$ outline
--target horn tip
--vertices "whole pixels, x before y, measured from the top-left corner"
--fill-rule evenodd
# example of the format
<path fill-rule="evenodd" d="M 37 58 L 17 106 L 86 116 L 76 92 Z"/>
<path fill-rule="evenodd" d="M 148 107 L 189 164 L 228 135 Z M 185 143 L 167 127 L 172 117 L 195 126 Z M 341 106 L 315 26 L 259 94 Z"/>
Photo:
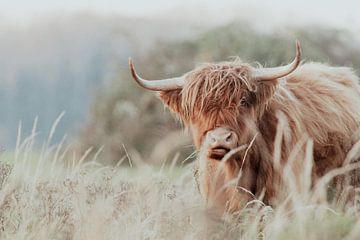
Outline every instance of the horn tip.
<path fill-rule="evenodd" d="M 301 45 L 299 40 L 297 38 L 296 43 L 296 51 L 299 56 L 301 53 Z"/>
<path fill-rule="evenodd" d="M 133 69 L 133 61 L 131 57 L 128 58 L 128 63 L 131 69 L 132 67 Z"/>
<path fill-rule="evenodd" d="M 138 81 L 138 77 L 136 73 L 132 58 L 130 56 L 128 60 L 128 61 L 130 69 L 131 74 L 134 80 L 135 79 L 137 81 Z"/>

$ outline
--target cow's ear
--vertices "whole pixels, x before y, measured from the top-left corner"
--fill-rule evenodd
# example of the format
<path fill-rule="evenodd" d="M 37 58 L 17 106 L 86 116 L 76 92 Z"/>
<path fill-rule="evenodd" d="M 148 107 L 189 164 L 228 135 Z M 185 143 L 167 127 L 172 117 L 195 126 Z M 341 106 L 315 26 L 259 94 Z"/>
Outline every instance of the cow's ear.
<path fill-rule="evenodd" d="M 278 80 L 273 80 L 275 81 L 259 81 L 257 86 L 256 95 L 256 102 L 260 104 L 267 104 L 268 102 L 273 96 L 275 92 L 278 82 Z"/>
<path fill-rule="evenodd" d="M 158 96 L 167 107 L 173 112 L 181 115 L 181 90 L 171 90 L 169 91 L 160 91 Z"/>

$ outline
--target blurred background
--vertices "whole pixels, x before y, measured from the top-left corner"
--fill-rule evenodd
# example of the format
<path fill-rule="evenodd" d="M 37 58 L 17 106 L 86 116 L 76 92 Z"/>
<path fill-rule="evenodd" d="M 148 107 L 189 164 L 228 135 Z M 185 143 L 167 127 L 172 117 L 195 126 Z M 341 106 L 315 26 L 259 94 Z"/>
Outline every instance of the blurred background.
<path fill-rule="evenodd" d="M 129 56 L 133 58 L 140 73 L 148 79 L 181 75 L 204 62 L 228 60 L 237 55 L 245 61 L 271 66 L 287 63 L 294 56 L 294 40 L 299 39 L 302 45 L 304 61 L 320 61 L 335 65 L 353 67 L 357 72 L 360 68 L 360 2 L 355 0 L 320 0 L 316 1 L 292 0 L 277 0 L 271 1 L 249 0 L 226 1 L 206 0 L 193 1 L 187 0 L 134 0 L 130 1 L 116 0 L 12 0 L 0 1 L 0 146 L 10 152 L 15 146 L 19 122 L 21 122 L 23 136 L 29 135 L 34 124 L 34 119 L 38 116 L 37 131 L 40 142 L 46 139 L 54 122 L 63 111 L 66 111 L 55 132 L 53 143 L 59 142 L 64 136 L 76 151 L 81 152 L 91 147 L 93 155 L 101 149 L 101 161 L 107 164 L 114 164 L 128 154 L 153 163 L 160 163 L 177 155 L 180 162 L 193 152 L 189 136 L 178 121 L 165 109 L 154 93 L 143 90 L 135 84 L 130 77 L 127 63 Z"/>

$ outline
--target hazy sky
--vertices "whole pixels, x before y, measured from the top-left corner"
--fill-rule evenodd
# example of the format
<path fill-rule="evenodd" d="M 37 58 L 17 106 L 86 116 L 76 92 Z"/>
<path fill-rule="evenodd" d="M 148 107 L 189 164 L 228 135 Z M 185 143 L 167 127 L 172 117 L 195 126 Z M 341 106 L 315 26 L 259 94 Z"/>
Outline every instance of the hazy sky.
<path fill-rule="evenodd" d="M 122 0 L 0 0 L 0 19 L 17 23 L 27 23 L 34 17 L 48 16 L 54 14 L 71 13 L 79 11 L 89 11 L 103 15 L 118 14 L 124 14 L 130 16 L 144 16 L 157 17 L 166 15 L 167 13 L 171 16 L 174 15 L 178 18 L 186 20 L 188 18 L 209 18 L 210 21 L 223 20 L 235 18 L 245 18 L 259 23 L 256 24 L 283 23 L 320 23 L 335 26 L 347 27 L 356 31 L 360 31 L 360 0 L 273 0 L 269 1 L 257 0 L 187 0 L 132 0 L 128 1 Z M 177 14 L 176 9 L 180 9 Z"/>

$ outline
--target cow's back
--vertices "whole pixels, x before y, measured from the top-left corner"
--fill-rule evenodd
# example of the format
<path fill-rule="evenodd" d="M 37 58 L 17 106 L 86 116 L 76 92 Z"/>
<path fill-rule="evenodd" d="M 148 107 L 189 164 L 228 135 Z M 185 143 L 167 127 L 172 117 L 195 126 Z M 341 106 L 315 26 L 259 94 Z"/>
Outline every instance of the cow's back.
<path fill-rule="evenodd" d="M 288 115 L 299 123 L 301 131 L 305 131 L 316 141 L 322 143 L 326 143 L 328 138 L 328 134 L 339 133 L 348 136 L 353 135 L 356 130 L 360 127 L 360 92 L 359 79 L 350 68 L 340 67 L 330 67 L 326 65 L 315 63 L 309 63 L 301 66 L 292 74 L 287 78 L 283 88 L 285 89 L 278 100 L 277 108 L 283 108 Z"/>
<path fill-rule="evenodd" d="M 323 175 L 329 170 L 342 165 L 348 152 L 359 138 L 360 124 L 360 92 L 359 79 L 350 68 L 342 67 L 330 67 L 326 65 L 317 63 L 309 63 L 301 66 L 292 74 L 286 78 L 284 83 L 279 85 L 279 90 L 275 96 L 275 107 L 272 111 L 280 110 L 285 113 L 292 125 L 292 134 L 297 139 L 305 133 L 314 140 L 314 150 L 315 170 L 318 175 Z"/>

